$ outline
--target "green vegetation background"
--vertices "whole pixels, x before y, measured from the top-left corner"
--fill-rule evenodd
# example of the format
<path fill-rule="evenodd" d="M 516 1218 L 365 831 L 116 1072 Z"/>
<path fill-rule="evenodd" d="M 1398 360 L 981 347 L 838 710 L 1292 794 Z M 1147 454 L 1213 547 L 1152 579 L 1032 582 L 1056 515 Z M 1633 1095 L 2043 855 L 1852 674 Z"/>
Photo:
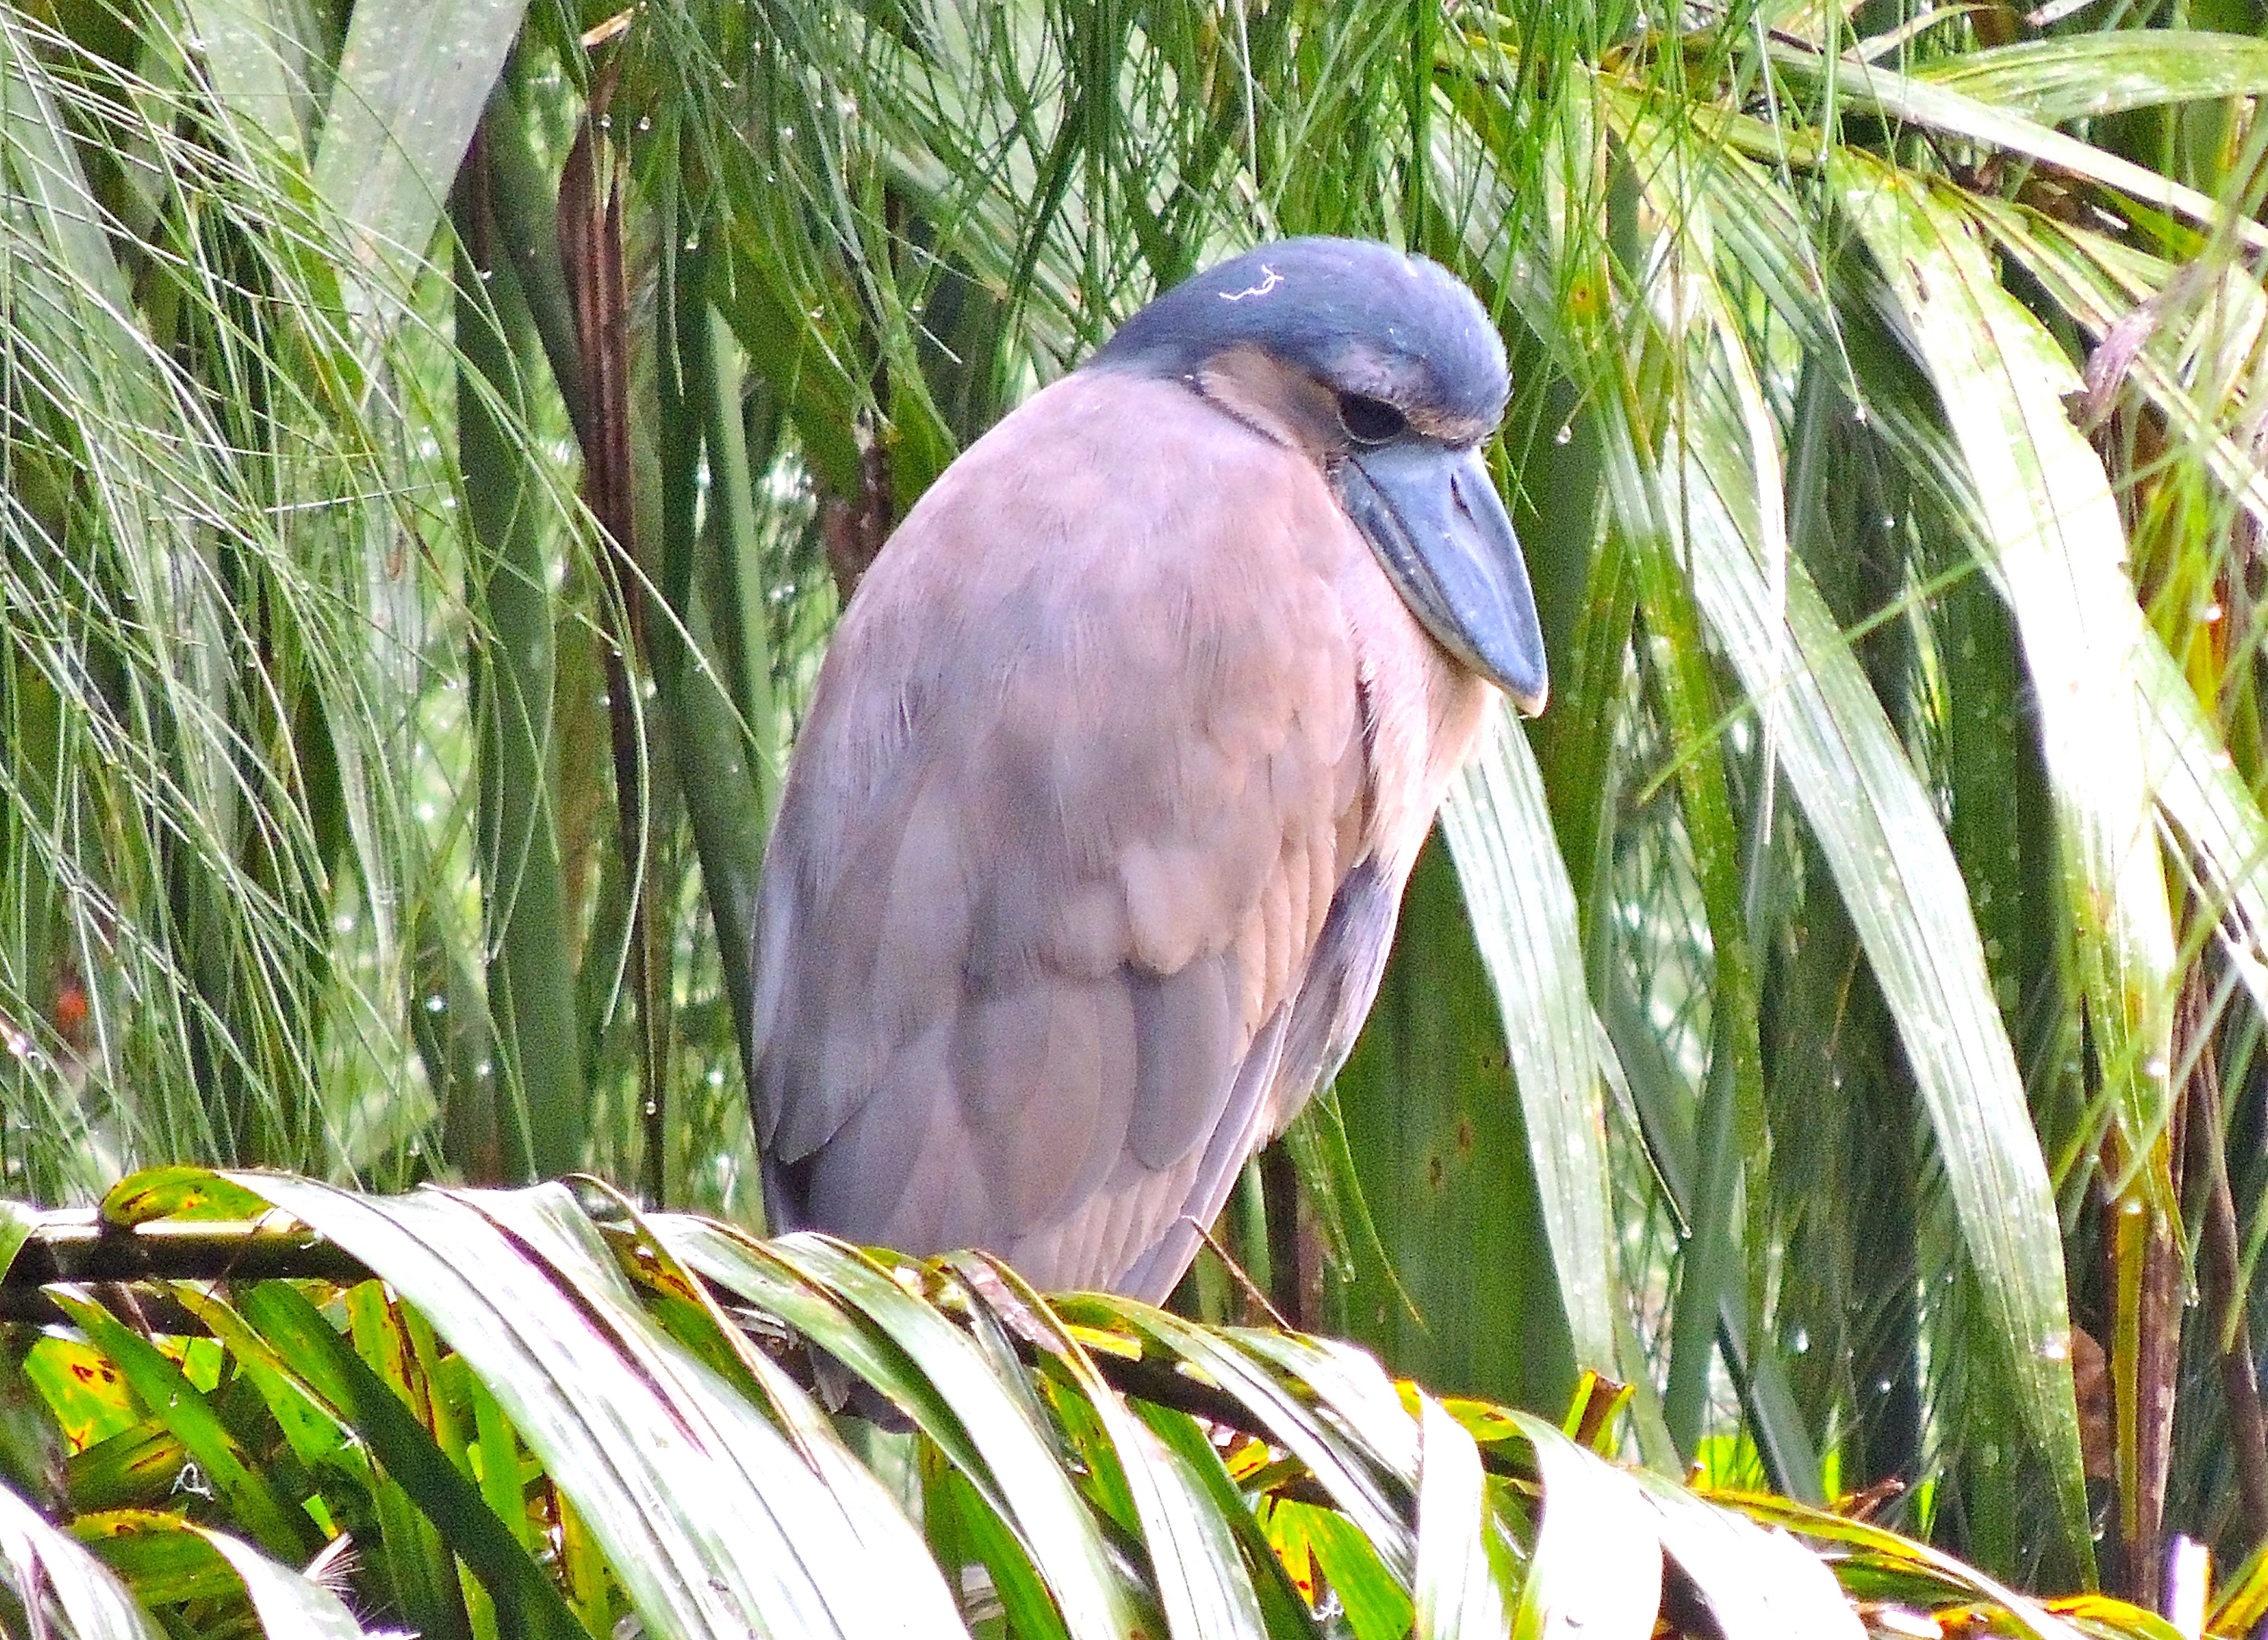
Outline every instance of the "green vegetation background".
<path fill-rule="evenodd" d="M 2268 1012 L 2260 658 L 2264 298 L 2261 17 L 2244 4 L 894 4 L 445 0 L 38 0 L 0 23 L 0 1195 L 65 1203 L 160 1160 L 278 1167 L 376 1189 L 595 1172 L 666 1206 L 758 1223 L 738 1035 L 766 815 L 843 585 L 951 455 L 1166 283 L 1264 236 L 1314 231 L 1381 236 L 1448 262 L 1500 316 L 1517 383 L 1500 458 L 1553 646 L 1554 710 L 1496 741 L 1420 871 L 1380 1009 L 1337 1092 L 1240 1192 L 1225 1239 L 1283 1308 L 1440 1388 L 1558 1410 L 1586 1366 L 1632 1384 L 1627 1454 L 1815 1500 L 1898 1481 L 1882 1517 L 2014 1578 L 2075 1585 L 2097 1553 L 2114 1586 L 2154 1602 L 2173 1531 L 2237 1561 L 2268 1533 L 2268 1467 L 2252 1354 L 2268 1206 L 2259 1026 Z M 1212 1266 L 1189 1297 L 1216 1319 L 1249 1302 Z"/>

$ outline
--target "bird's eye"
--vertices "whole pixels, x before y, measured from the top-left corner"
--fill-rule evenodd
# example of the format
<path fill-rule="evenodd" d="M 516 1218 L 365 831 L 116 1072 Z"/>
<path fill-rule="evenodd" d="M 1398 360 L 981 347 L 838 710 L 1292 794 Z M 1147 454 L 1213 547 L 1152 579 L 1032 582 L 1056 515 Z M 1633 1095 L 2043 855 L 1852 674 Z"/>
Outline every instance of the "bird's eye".
<path fill-rule="evenodd" d="M 1407 428 L 1406 417 L 1390 404 L 1375 397 L 1344 392 L 1338 396 L 1338 413 L 1343 427 L 1356 442 L 1366 445 L 1382 444 L 1398 436 Z"/>

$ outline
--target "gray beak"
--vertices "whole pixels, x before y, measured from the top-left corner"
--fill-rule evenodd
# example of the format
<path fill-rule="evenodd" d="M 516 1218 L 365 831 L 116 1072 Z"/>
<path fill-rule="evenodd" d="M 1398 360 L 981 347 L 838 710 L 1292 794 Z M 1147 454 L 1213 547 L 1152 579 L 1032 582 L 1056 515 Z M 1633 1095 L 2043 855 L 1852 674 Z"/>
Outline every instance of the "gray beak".
<path fill-rule="evenodd" d="M 1548 695 L 1547 667 L 1539 621 L 1518 540 L 1477 448 L 1461 452 L 1413 442 L 1401 441 L 1354 453 L 1338 467 L 1336 487 L 1343 505 L 1366 538 L 1401 597 L 1436 640 L 1471 670 L 1498 685 L 1526 717 L 1541 713 Z"/>

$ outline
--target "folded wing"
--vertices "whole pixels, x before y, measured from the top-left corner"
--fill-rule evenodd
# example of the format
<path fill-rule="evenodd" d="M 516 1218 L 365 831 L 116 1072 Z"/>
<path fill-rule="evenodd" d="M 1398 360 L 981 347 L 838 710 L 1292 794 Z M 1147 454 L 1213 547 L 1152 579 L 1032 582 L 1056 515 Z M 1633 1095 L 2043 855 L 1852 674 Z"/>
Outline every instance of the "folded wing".
<path fill-rule="evenodd" d="M 1163 1296 L 1263 1130 L 1343 1051 L 1374 989 L 1399 885 L 1359 871 L 1367 798 L 1364 692 L 1341 587 L 1351 533 L 1312 461 L 1248 430 L 1174 383 L 1108 371 L 1079 373 L 1034 399 L 963 456 L 909 515 L 852 602 L 825 664 L 768 857 L 758 937 L 757 1119 L 775 1219 L 917 1253 L 973 1246 L 1002 1254 L 1042 1287 L 1105 1286 Z"/>

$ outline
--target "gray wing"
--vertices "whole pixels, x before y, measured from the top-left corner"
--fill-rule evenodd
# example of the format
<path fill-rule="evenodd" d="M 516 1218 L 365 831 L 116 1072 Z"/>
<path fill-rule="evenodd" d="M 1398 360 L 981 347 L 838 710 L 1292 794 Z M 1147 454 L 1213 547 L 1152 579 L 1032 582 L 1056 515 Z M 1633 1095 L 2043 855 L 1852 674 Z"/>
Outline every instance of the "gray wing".
<path fill-rule="evenodd" d="M 1335 896 L 1287 1026 L 1268 1138 L 1281 1133 L 1310 1096 L 1336 1076 L 1350 1053 L 1375 998 L 1397 924 L 1402 881 L 1389 878 L 1375 858 L 1365 858 L 1350 872 Z"/>
<path fill-rule="evenodd" d="M 1221 1125 L 1178 1215 L 1138 1256 L 1118 1287 L 1129 1295 L 1161 1303 L 1196 1254 L 1203 1230 L 1218 1218 L 1243 1162 L 1259 1144 L 1282 1132 L 1309 1097 L 1335 1075 L 1351 1050 L 1376 994 L 1398 916 L 1398 890 L 1373 859 L 1359 863 L 1335 895 L 1297 996 L 1253 1045 L 1241 1066 Z"/>
<path fill-rule="evenodd" d="M 935 485 L 868 573 L 824 666 L 768 857 L 758 933 L 756 1118 L 776 1219 L 918 1253 L 969 1245 L 1002 1254 L 1042 1287 L 1126 1286 L 1138 1263 L 1156 1291 L 1172 1227 L 1212 1203 L 1274 1116 L 1286 1042 L 1305 1042 L 1302 982 L 1362 828 L 1362 737 L 1351 639 L 1312 541 L 1345 526 L 1310 462 L 1255 435 L 1172 384 L 1099 372 L 1060 383 L 998 427 Z"/>

